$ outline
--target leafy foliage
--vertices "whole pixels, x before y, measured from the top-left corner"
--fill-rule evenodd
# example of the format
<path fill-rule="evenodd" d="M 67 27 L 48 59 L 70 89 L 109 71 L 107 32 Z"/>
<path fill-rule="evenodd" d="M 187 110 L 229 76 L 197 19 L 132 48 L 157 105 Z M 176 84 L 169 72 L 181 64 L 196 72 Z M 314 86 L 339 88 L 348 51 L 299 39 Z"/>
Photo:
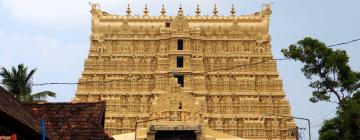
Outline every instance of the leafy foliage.
<path fill-rule="evenodd" d="M 337 115 L 335 118 L 325 121 L 323 126 L 322 127 L 319 131 L 320 135 L 320 140 L 359 140 L 360 138 L 360 100 L 359 96 L 360 94 L 354 94 L 354 97 L 346 101 L 345 106 L 344 104 L 344 109 L 340 109 L 337 113 Z"/>
<path fill-rule="evenodd" d="M 307 37 L 294 44 L 290 45 L 288 49 L 282 49 L 281 51 L 285 57 L 304 63 L 302 70 L 306 78 L 313 81 L 309 85 L 310 87 L 316 89 L 312 92 L 313 96 L 309 100 L 313 102 L 324 101 L 331 101 L 331 95 L 335 95 L 337 99 L 337 103 L 339 103 L 344 99 L 351 97 L 355 92 L 359 90 L 360 85 L 359 81 L 360 77 L 360 73 L 352 71 L 348 64 L 349 58 L 347 55 L 346 51 L 337 49 L 338 50 L 333 50 L 332 48 L 328 48 L 324 43 L 318 40 Z"/>
<path fill-rule="evenodd" d="M 46 98 L 47 97 L 56 97 L 56 93 L 49 91 L 45 91 L 33 94 L 31 94 L 32 92 L 32 78 L 34 74 L 36 71 L 36 69 L 31 70 L 28 74 L 27 70 L 29 69 L 22 64 L 20 64 L 16 67 L 12 67 L 10 71 L 4 68 L 1 68 L 0 76 L 3 77 L 2 82 L 5 86 L 6 89 L 11 93 L 18 99 L 21 101 L 26 102 L 31 102 L 35 100 L 41 100 Z"/>
<path fill-rule="evenodd" d="M 301 69 L 307 79 L 311 80 L 309 87 L 313 88 L 312 95 L 313 95 L 310 99 L 311 102 L 325 101 L 330 102 L 335 102 L 330 99 L 336 96 L 338 107 L 337 115 L 335 118 L 325 121 L 320 131 L 320 140 L 360 140 L 360 93 L 359 89 L 360 85 L 360 73 L 352 70 L 348 64 L 349 58 L 346 51 L 338 49 L 334 50 L 318 40 L 306 36 L 304 39 L 299 41 L 295 44 L 290 45 L 289 48 L 281 50 L 285 57 L 302 63 L 305 65 Z"/>
<path fill-rule="evenodd" d="M 340 126 L 340 119 L 337 117 L 326 121 L 325 122 L 321 129 L 319 131 L 320 135 L 319 140 L 340 140 L 340 136 L 341 134 L 339 129 L 338 129 Z"/>

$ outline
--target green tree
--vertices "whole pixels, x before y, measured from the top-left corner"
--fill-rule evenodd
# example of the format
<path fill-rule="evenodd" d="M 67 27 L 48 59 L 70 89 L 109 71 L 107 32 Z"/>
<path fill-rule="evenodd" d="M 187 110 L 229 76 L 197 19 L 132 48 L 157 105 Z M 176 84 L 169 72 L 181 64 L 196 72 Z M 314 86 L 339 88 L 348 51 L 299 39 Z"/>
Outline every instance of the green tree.
<path fill-rule="evenodd" d="M 312 96 L 309 101 L 314 102 L 323 101 L 337 103 L 338 107 L 337 115 L 335 118 L 326 121 L 319 132 L 321 140 L 342 139 L 350 140 L 353 139 L 360 139 L 360 100 L 359 96 L 360 92 L 359 90 L 360 84 L 360 73 L 352 70 L 348 63 L 350 61 L 346 51 L 338 49 L 334 50 L 326 46 L 325 43 L 319 41 L 319 40 L 308 37 L 303 38 L 305 39 L 299 41 L 295 44 L 290 45 L 288 48 L 281 50 L 285 57 L 302 63 L 305 65 L 301 69 L 307 79 L 311 80 L 309 87 L 313 88 Z"/>
<path fill-rule="evenodd" d="M 33 94 L 32 93 L 32 78 L 34 74 L 36 71 L 36 69 L 32 69 L 28 74 L 27 70 L 29 69 L 22 64 L 18 64 L 17 68 L 13 66 L 11 70 L 8 70 L 3 67 L 4 68 L 1 68 L 0 76 L 2 77 L 2 82 L 7 90 L 12 94 L 18 99 L 21 101 L 26 102 L 32 102 L 35 100 L 42 100 L 46 98 L 47 97 L 56 97 L 56 93 L 49 91 L 44 91 Z"/>
<path fill-rule="evenodd" d="M 310 99 L 310 101 L 315 102 L 322 101 L 335 102 L 342 106 L 342 102 L 351 97 L 355 93 L 359 90 L 360 83 L 359 82 L 360 76 L 359 72 L 352 71 L 348 64 L 349 58 L 346 51 L 338 49 L 334 51 L 332 48 L 328 48 L 324 43 L 318 40 L 307 37 L 294 44 L 290 45 L 288 49 L 282 49 L 281 51 L 285 57 L 293 60 L 302 62 L 304 65 L 302 69 L 301 69 L 307 79 L 311 80 L 310 87 L 314 89 L 312 93 L 313 95 Z M 332 101 L 331 98 L 332 94 L 336 97 L 337 101 Z"/>
<path fill-rule="evenodd" d="M 346 99 L 345 108 L 343 109 L 339 109 L 335 118 L 328 120 L 325 121 L 323 126 L 322 127 L 319 131 L 320 135 L 320 140 L 359 140 L 360 138 L 360 94 L 356 93 L 353 97 L 347 100 Z"/>
<path fill-rule="evenodd" d="M 326 120 L 324 124 L 320 130 L 319 131 L 320 135 L 319 140 L 340 140 L 341 136 L 340 129 L 340 119 L 337 117 L 334 118 L 329 120 Z"/>

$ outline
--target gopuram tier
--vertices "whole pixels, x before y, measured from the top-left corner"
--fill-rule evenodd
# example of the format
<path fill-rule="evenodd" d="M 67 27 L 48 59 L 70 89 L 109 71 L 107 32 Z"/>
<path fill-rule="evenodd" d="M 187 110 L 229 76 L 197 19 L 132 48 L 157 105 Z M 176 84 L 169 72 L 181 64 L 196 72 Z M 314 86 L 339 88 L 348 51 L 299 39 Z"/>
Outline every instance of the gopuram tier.
<path fill-rule="evenodd" d="M 291 116 L 291 108 L 283 90 L 283 86 L 272 55 L 271 44 L 271 37 L 269 33 L 269 23 L 271 12 L 270 5 L 264 5 L 260 11 L 253 14 L 238 16 L 233 5 L 229 16 L 219 16 L 216 5 L 211 16 L 203 16 L 198 5 L 194 16 L 186 16 L 181 5 L 176 16 L 167 16 L 164 5 L 159 16 L 150 16 L 146 6 L 143 15 L 133 15 L 129 5 L 125 15 L 114 15 L 100 10 L 97 4 L 93 4 L 91 11 L 92 16 L 91 27 L 90 48 L 73 102 L 90 102 L 102 100 L 106 100 L 105 123 L 105 129 L 113 135 L 135 132 L 136 128 L 146 128 L 150 124 L 158 123 L 167 124 L 199 124 L 215 131 L 247 139 L 295 139 L 294 132 L 296 126 L 294 120 L 290 117 L 280 117 L 284 116 Z M 176 119 L 168 118 L 152 122 L 140 123 L 135 127 L 135 121 L 147 120 L 172 115 L 178 115 Z"/>

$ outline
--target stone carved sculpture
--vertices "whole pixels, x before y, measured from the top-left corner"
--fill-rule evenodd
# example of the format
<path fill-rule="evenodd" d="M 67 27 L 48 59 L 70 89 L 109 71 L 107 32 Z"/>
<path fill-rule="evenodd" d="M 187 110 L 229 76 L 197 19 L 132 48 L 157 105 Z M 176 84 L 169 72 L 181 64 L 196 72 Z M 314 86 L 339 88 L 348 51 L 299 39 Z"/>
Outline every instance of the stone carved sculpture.
<path fill-rule="evenodd" d="M 84 71 L 78 82 L 83 83 L 78 85 L 74 102 L 81 102 L 106 100 L 105 129 L 115 135 L 135 131 L 135 121 L 156 118 L 177 113 L 179 118 L 171 121 L 186 122 L 195 122 L 202 123 L 214 130 L 245 138 L 284 139 L 296 139 L 288 132 L 296 126 L 292 119 L 279 120 L 274 116 L 264 116 L 267 112 L 287 116 L 291 115 L 289 104 L 282 89 L 282 82 L 279 78 L 275 61 L 269 61 L 255 65 L 251 64 L 265 60 L 272 59 L 270 42 L 271 38 L 268 31 L 271 8 L 267 6 L 256 14 L 241 16 L 237 16 L 233 7 L 229 16 L 218 16 L 218 9 L 214 9 L 214 16 L 202 16 L 198 5 L 195 16 L 185 16 L 181 6 L 176 16 L 167 16 L 164 7 L 160 16 L 150 16 L 147 6 L 144 11 L 144 16 L 133 16 L 129 7 L 126 15 L 118 15 L 106 14 L 100 10 L 96 6 L 92 6 L 91 45 L 88 57 L 85 62 Z M 176 57 L 180 55 L 184 56 L 184 67 L 177 69 L 179 74 L 184 76 L 184 87 L 178 86 L 176 79 L 172 74 L 177 62 Z M 177 42 L 180 39 L 184 40 L 184 50 L 177 50 Z M 146 127 L 145 123 L 140 127 Z"/>

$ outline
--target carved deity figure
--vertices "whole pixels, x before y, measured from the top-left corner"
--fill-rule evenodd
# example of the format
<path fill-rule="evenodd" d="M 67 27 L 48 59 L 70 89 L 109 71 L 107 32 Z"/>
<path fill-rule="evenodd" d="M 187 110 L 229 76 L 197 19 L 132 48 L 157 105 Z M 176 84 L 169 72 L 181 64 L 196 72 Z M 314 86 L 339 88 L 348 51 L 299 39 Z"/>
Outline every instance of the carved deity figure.
<path fill-rule="evenodd" d="M 215 128 L 222 128 L 223 124 L 223 123 L 222 119 L 217 119 L 215 122 Z"/>
<path fill-rule="evenodd" d="M 191 82 L 191 78 L 190 80 L 191 77 L 190 76 L 186 76 L 185 79 L 185 87 L 190 88 Z"/>
<path fill-rule="evenodd" d="M 88 82 L 90 83 L 77 86 L 75 102 L 88 102 L 102 100 L 106 100 L 105 129 L 115 135 L 134 132 L 134 120 L 143 120 L 163 117 L 173 114 L 179 114 L 179 119 L 173 119 L 158 120 L 159 122 L 176 121 L 180 124 L 200 123 L 206 125 L 210 122 L 210 129 L 217 131 L 246 138 L 255 138 L 263 139 L 264 126 L 258 118 L 262 118 L 265 111 L 281 115 L 291 115 L 289 104 L 285 97 L 276 67 L 276 61 L 257 64 L 259 62 L 272 59 L 270 37 L 268 28 L 270 10 L 267 6 L 257 13 L 241 16 L 236 14 L 233 6 L 230 15 L 221 16 L 215 12 L 213 16 L 201 15 L 200 10 L 196 10 L 196 16 L 186 16 L 182 8 L 180 8 L 177 15 L 166 15 L 164 10 L 161 16 L 151 16 L 146 9 L 145 16 L 133 16 L 128 8 L 126 15 L 115 15 L 101 10 L 94 4 L 92 8 L 91 33 L 91 38 L 89 54 L 86 58 L 83 72 L 79 82 Z M 289 133 L 284 129 L 292 126 L 294 122 L 290 119 L 285 120 L 280 123 L 267 118 L 272 127 L 267 132 L 277 129 L 281 129 L 277 133 Z M 286 137 L 275 136 L 271 139 L 295 139 L 287 135 Z M 177 69 L 177 74 L 175 79 L 173 69 Z M 147 128 L 145 122 L 140 127 Z M 177 68 L 182 63 L 184 68 Z M 270 94 L 277 94 L 270 99 Z M 184 57 L 182 61 L 177 56 Z M 183 87 L 177 83 L 184 83 Z M 240 128 L 239 124 L 246 124 Z"/>
<path fill-rule="evenodd" d="M 230 123 L 230 127 L 232 128 L 236 128 L 238 124 L 238 123 L 235 119 L 231 119 L 229 123 Z"/>

